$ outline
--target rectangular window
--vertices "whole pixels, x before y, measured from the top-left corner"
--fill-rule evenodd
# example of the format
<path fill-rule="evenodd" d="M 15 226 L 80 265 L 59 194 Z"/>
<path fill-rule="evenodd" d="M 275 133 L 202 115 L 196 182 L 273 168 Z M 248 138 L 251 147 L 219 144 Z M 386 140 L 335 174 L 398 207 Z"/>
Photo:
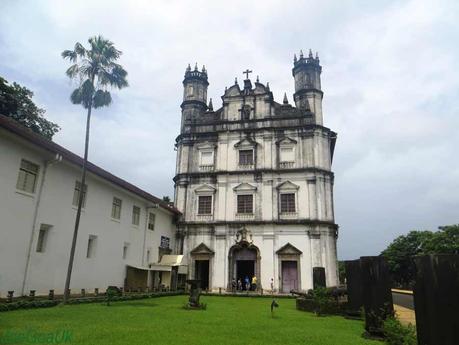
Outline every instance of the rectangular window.
<path fill-rule="evenodd" d="M 238 195 L 237 198 L 237 213 L 240 214 L 249 214 L 253 213 L 253 195 Z"/>
<path fill-rule="evenodd" d="M 160 245 L 161 248 L 169 248 L 170 246 L 170 238 L 165 236 L 161 236 L 161 240 Z"/>
<path fill-rule="evenodd" d="M 133 206 L 132 217 L 132 224 L 138 226 L 140 223 L 140 213 L 141 211 L 139 207 L 135 206 Z"/>
<path fill-rule="evenodd" d="M 151 250 L 149 250 L 151 249 L 147 250 L 147 255 L 146 260 L 148 265 L 150 262 Z"/>
<path fill-rule="evenodd" d="M 51 226 L 44 224 L 42 224 L 41 223 L 37 241 L 36 252 L 42 253 L 45 252 L 47 239 L 48 237 L 49 231 L 51 227 Z"/>
<path fill-rule="evenodd" d="M 198 214 L 212 214 L 212 196 L 199 196 L 198 199 Z"/>
<path fill-rule="evenodd" d="M 294 152 L 293 147 L 287 147 L 285 148 L 281 148 L 280 151 L 280 161 L 283 162 L 293 162 L 294 160 Z"/>
<path fill-rule="evenodd" d="M 154 213 L 149 213 L 148 222 L 148 229 L 150 230 L 154 230 L 155 226 L 155 218 L 156 218 Z"/>
<path fill-rule="evenodd" d="M 204 151 L 202 152 L 201 153 L 201 161 L 200 165 L 208 166 L 209 165 L 213 165 L 213 152 L 211 151 Z"/>
<path fill-rule="evenodd" d="M 280 195 L 281 213 L 292 213 L 296 212 L 295 199 L 295 194 L 293 193 L 285 193 L 287 194 L 282 194 Z"/>
<path fill-rule="evenodd" d="M 96 246 L 97 240 L 97 236 L 93 235 L 89 235 L 87 249 L 87 258 L 91 258 L 95 257 Z"/>
<path fill-rule="evenodd" d="M 115 219 L 120 219 L 121 212 L 122 200 L 115 197 L 114 196 L 113 200 L 111 217 Z"/>
<path fill-rule="evenodd" d="M 254 160 L 253 157 L 253 150 L 239 150 L 239 165 L 253 165 Z"/>
<path fill-rule="evenodd" d="M 123 259 L 126 259 L 128 255 L 129 243 L 124 243 L 123 250 Z"/>
<path fill-rule="evenodd" d="M 21 161 L 16 188 L 23 191 L 30 193 L 34 193 L 36 187 L 39 169 L 39 166 L 35 164 L 23 159 Z"/>
<path fill-rule="evenodd" d="M 80 181 L 76 181 L 75 184 L 74 191 L 73 200 L 72 204 L 75 206 L 78 206 L 79 199 L 81 190 L 82 190 L 82 186 Z M 85 207 L 86 196 L 87 192 L 87 186 L 85 183 L 82 193 L 83 193 L 82 197 L 83 197 L 82 203 L 82 207 Z"/>

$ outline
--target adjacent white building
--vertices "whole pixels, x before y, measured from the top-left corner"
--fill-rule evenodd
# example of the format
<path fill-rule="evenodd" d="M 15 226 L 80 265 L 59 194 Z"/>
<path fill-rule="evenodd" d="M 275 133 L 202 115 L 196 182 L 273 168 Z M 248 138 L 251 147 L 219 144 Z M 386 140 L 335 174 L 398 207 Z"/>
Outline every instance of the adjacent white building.
<path fill-rule="evenodd" d="M 47 293 L 49 289 L 54 289 L 56 294 L 63 292 L 75 219 L 78 195 L 82 190 L 80 180 L 82 158 L 58 145 L 41 137 L 6 117 L 0 115 L 0 295 L 5 296 L 8 291 L 14 291 L 15 295 L 29 294 L 29 290 L 35 290 L 39 293 Z M 181 212 L 161 200 L 90 163 L 83 208 L 72 276 L 71 291 L 78 292 L 84 288 L 87 292 L 98 287 L 102 292 L 109 285 L 131 288 L 157 287 L 161 284 L 169 287 L 174 270 L 170 265 L 157 265 L 162 256 L 175 253 L 176 222 Z"/>
<path fill-rule="evenodd" d="M 226 89 L 222 97 L 223 106 L 214 111 L 212 101 L 207 105 L 208 74 L 206 70 L 188 67 L 185 73 L 181 131 L 176 140 L 177 150 L 177 161 L 175 181 L 175 205 L 183 214 L 178 226 L 181 246 L 189 264 L 189 276 L 201 279 L 202 287 L 212 290 L 230 288 L 233 280 L 256 276 L 259 288 L 270 289 L 272 283 L 276 290 L 284 292 L 313 288 L 313 271 L 325 272 L 326 284 L 332 286 L 337 284 L 337 259 L 336 244 L 338 228 L 334 221 L 333 198 L 333 174 L 331 169 L 336 133 L 323 125 L 321 84 L 320 80 L 321 68 L 318 57 L 300 55 L 295 61 L 292 72 L 295 82 L 294 106 L 289 104 L 286 95 L 282 104 L 275 102 L 268 86 L 256 81 L 253 85 L 247 74 L 242 87 L 237 83 Z"/>

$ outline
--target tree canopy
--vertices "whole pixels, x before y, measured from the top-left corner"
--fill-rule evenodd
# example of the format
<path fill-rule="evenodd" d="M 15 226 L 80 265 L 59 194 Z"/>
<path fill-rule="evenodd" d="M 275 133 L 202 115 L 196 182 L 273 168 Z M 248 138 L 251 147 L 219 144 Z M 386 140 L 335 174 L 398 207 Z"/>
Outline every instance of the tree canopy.
<path fill-rule="evenodd" d="M 0 114 L 10 117 L 31 130 L 51 140 L 54 134 L 58 132 L 60 128 L 58 125 L 48 120 L 44 116 L 45 110 L 36 106 L 32 99 L 33 95 L 33 92 L 15 82 L 10 84 L 4 78 L 0 77 Z"/>
<path fill-rule="evenodd" d="M 386 257 L 394 283 L 399 286 L 408 287 L 412 285 L 415 275 L 415 269 L 413 257 L 417 255 L 438 254 L 459 254 L 459 224 L 457 225 L 441 226 L 438 231 L 434 232 L 430 231 L 410 231 L 407 235 L 403 235 L 396 238 L 381 254 Z"/>

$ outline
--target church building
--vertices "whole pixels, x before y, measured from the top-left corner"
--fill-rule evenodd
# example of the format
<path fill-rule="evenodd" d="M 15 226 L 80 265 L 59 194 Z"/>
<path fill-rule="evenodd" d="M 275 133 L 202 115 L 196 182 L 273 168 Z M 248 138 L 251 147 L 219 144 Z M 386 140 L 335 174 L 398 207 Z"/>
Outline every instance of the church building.
<path fill-rule="evenodd" d="M 295 88 L 292 105 L 285 94 L 282 103 L 276 102 L 268 84 L 260 83 L 258 76 L 253 84 L 248 69 L 242 85 L 237 82 L 225 89 L 222 99 L 222 106 L 214 110 L 212 100 L 207 103 L 208 75 L 206 69 L 187 68 L 184 76 L 181 129 L 176 141 L 177 159 L 175 182 L 175 206 L 183 213 L 178 225 L 177 237 L 179 250 L 188 259 L 188 277 L 201 279 L 202 288 L 211 290 L 230 289 L 233 280 L 257 277 L 257 289 L 274 289 L 280 292 L 313 288 L 315 272 L 325 272 L 326 286 L 338 285 L 336 244 L 339 229 L 334 220 L 333 199 L 334 176 L 331 167 L 336 139 L 336 133 L 324 126 L 322 107 L 323 94 L 320 77 L 322 69 L 318 56 L 308 55 L 295 56 L 292 72 Z"/>

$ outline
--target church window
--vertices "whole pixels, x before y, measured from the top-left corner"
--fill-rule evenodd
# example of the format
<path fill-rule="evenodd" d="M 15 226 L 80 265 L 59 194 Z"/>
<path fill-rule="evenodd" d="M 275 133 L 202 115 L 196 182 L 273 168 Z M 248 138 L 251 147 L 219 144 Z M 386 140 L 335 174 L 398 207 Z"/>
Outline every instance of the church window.
<path fill-rule="evenodd" d="M 254 161 L 253 156 L 253 150 L 239 150 L 239 165 L 253 165 Z"/>
<path fill-rule="evenodd" d="M 211 151 L 202 151 L 201 154 L 201 160 L 200 165 L 203 166 L 209 166 L 213 165 L 213 152 Z"/>
<path fill-rule="evenodd" d="M 82 198 L 83 198 L 82 202 L 82 206 L 84 209 L 85 205 L 87 190 L 87 185 L 85 184 L 83 189 L 82 191 L 82 186 L 80 181 L 76 181 L 75 183 L 73 199 L 72 203 L 74 206 L 78 206 L 79 199 L 80 197 L 80 192 L 82 192 L 83 193 Z"/>
<path fill-rule="evenodd" d="M 34 193 L 35 191 L 37 180 L 39 170 L 39 166 L 35 164 L 23 159 L 21 161 L 16 188 L 19 190 L 29 193 Z"/>
<path fill-rule="evenodd" d="M 249 120 L 250 118 L 251 111 L 251 107 L 248 105 L 244 105 L 242 109 L 241 110 L 242 120 Z"/>
<path fill-rule="evenodd" d="M 111 217 L 114 219 L 118 219 L 119 221 L 121 214 L 122 200 L 115 197 L 114 196 L 112 206 L 112 210 Z"/>
<path fill-rule="evenodd" d="M 149 213 L 148 224 L 148 229 L 150 230 L 154 230 L 155 226 L 155 219 L 156 217 L 154 213 Z"/>
<path fill-rule="evenodd" d="M 285 193 L 280 195 L 280 203 L 281 213 L 292 213 L 296 212 L 295 198 L 295 194 L 293 193 Z"/>
<path fill-rule="evenodd" d="M 132 217 L 132 224 L 138 226 L 140 222 L 140 214 L 141 210 L 140 207 L 136 206 L 133 206 Z"/>
<path fill-rule="evenodd" d="M 37 241 L 36 252 L 42 253 L 45 252 L 47 239 L 51 225 L 41 224 L 39 232 Z"/>
<path fill-rule="evenodd" d="M 212 214 L 212 196 L 199 196 L 198 199 L 198 214 L 202 215 L 205 214 Z"/>
<path fill-rule="evenodd" d="M 87 258 L 91 258 L 95 257 L 96 246 L 97 240 L 97 236 L 93 235 L 89 235 L 87 249 Z"/>
<path fill-rule="evenodd" d="M 251 195 L 238 195 L 237 198 L 237 213 L 240 214 L 252 214 L 253 212 L 253 195 L 249 194 Z"/>
<path fill-rule="evenodd" d="M 293 147 L 281 147 L 280 150 L 280 161 L 283 162 L 293 162 L 294 160 L 294 151 Z"/>

